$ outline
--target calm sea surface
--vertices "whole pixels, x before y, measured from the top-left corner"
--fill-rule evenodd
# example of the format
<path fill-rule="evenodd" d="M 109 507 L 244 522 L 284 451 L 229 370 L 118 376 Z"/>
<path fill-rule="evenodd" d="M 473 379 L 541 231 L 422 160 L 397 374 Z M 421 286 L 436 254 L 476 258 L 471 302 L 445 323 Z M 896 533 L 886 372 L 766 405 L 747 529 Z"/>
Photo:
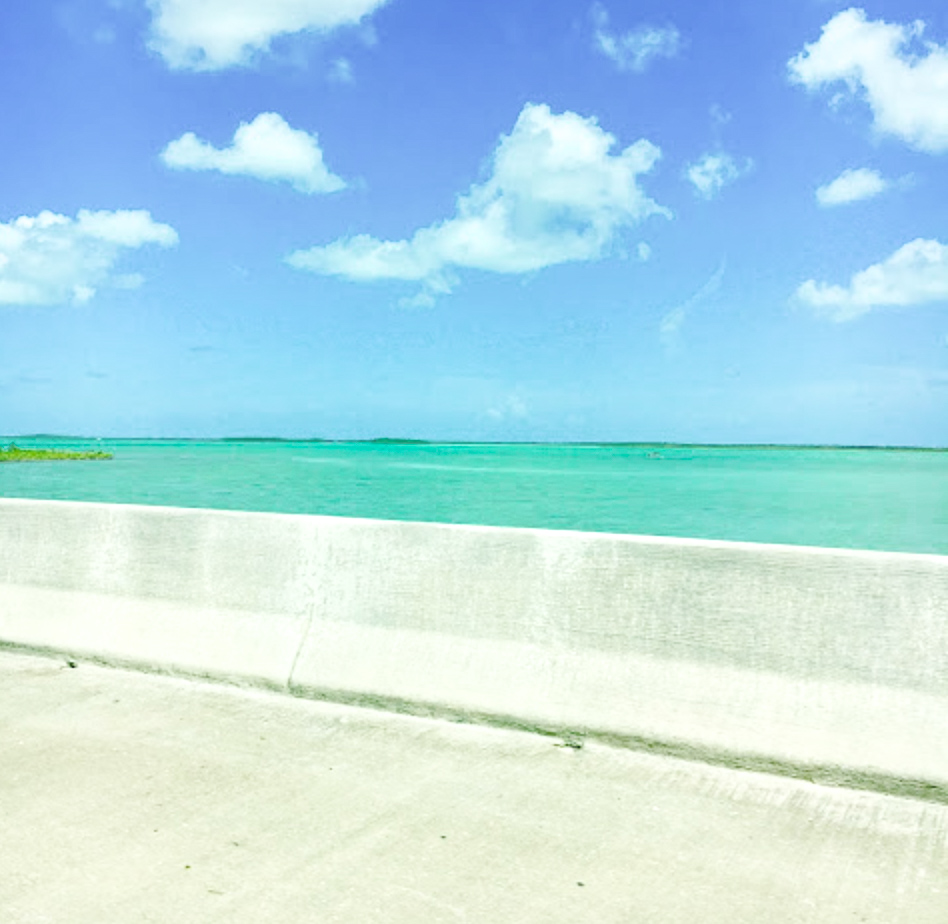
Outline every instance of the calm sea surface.
<path fill-rule="evenodd" d="M 106 449 L 115 455 L 107 462 L 49 462 L 0 465 L 0 496 L 114 502 L 648 534 L 948 554 L 948 453 L 887 450 L 757 449 L 599 445 L 392 444 L 284 442 L 226 442 L 17 439 L 18 445 Z"/>

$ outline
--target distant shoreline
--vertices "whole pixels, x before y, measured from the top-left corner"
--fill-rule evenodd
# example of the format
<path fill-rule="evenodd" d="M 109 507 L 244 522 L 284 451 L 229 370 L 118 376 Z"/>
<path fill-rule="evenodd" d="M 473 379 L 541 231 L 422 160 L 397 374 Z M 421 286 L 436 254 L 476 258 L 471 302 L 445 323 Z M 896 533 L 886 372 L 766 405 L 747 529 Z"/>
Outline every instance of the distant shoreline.
<path fill-rule="evenodd" d="M 712 449 L 790 451 L 796 450 L 934 452 L 948 452 L 948 447 L 895 445 L 756 443 L 707 443 L 652 441 L 546 441 L 436 440 L 388 437 L 365 439 L 339 439 L 315 437 L 302 438 L 256 436 L 212 437 L 95 437 L 53 434 L 20 434 L 0 438 L 7 440 L 33 440 L 95 442 L 170 442 L 238 444 L 249 443 L 344 445 L 435 446 L 455 445 L 462 446 L 515 446 L 586 447 L 660 449 Z M 87 457 L 102 457 L 87 453 Z"/>

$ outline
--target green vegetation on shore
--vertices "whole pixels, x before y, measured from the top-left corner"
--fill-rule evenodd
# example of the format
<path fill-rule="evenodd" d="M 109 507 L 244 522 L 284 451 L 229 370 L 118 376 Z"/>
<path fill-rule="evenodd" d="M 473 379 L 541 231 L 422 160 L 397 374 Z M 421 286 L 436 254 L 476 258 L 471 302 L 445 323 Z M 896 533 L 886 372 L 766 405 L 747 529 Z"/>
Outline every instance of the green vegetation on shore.
<path fill-rule="evenodd" d="M 53 460 L 103 460 L 112 458 L 112 454 L 107 452 L 95 450 L 91 451 L 80 451 L 31 448 L 23 449 L 12 443 L 7 447 L 0 447 L 0 462 L 48 461 Z"/>

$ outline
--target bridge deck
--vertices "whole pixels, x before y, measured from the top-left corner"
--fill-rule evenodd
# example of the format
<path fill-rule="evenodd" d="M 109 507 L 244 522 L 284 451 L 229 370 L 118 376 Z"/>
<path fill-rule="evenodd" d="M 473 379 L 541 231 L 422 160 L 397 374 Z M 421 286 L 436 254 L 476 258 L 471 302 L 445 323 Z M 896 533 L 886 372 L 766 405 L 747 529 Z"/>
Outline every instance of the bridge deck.
<path fill-rule="evenodd" d="M 579 748 L 536 735 L 388 714 L 185 680 L 0 652 L 0 903 L 4 923 L 224 922 L 228 924 L 370 922 L 648 922 L 652 924 L 836 924 L 944 924 L 948 919 L 948 807 L 590 745 Z"/>

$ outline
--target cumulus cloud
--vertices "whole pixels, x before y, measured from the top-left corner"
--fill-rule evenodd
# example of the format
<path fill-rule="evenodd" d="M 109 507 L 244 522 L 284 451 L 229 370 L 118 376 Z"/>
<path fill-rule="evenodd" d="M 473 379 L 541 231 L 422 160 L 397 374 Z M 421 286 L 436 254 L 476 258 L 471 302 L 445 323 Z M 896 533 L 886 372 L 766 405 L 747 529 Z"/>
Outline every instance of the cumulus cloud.
<path fill-rule="evenodd" d="M 890 184 L 876 171 L 868 168 L 846 169 L 832 181 L 817 188 L 816 197 L 819 204 L 826 207 L 849 203 L 874 197 L 887 189 Z"/>
<path fill-rule="evenodd" d="M 852 7 L 834 16 L 824 27 L 818 40 L 805 46 L 788 64 L 790 79 L 812 90 L 843 82 L 852 95 L 861 90 L 873 113 L 875 128 L 881 133 L 893 135 L 915 148 L 932 153 L 948 150 L 948 46 L 922 41 L 925 24 L 917 21 L 909 25 L 891 24 L 881 20 L 868 21 L 863 10 Z"/>
<path fill-rule="evenodd" d="M 796 294 L 799 300 L 811 307 L 819 314 L 839 322 L 851 320 L 877 307 L 906 306 L 948 300 L 948 247 L 935 240 L 927 240 L 919 238 L 904 245 L 885 260 L 853 275 L 848 286 L 833 285 L 809 280 L 799 287 Z"/>
<path fill-rule="evenodd" d="M 610 153 L 617 139 L 600 128 L 596 120 L 568 112 L 554 115 L 546 105 L 526 104 L 510 134 L 501 138 L 492 156 L 490 177 L 458 198 L 454 217 L 418 230 L 409 240 L 385 241 L 363 234 L 293 253 L 286 259 L 297 268 L 359 281 L 385 279 L 423 282 L 422 294 L 412 301 L 418 305 L 432 302 L 434 295 L 449 292 L 457 282 L 456 269 L 476 269 L 509 274 L 526 273 L 564 262 L 598 260 L 614 247 L 621 231 L 657 214 L 670 217 L 672 213 L 646 196 L 638 184 L 639 175 L 648 173 L 661 155 L 658 147 L 643 139 L 615 154 Z"/>
<path fill-rule="evenodd" d="M 210 170 L 232 175 L 242 175 L 273 182 L 287 182 L 300 192 L 311 194 L 333 192 L 345 187 L 345 181 L 330 172 L 324 162 L 317 135 L 294 129 L 277 113 L 267 112 L 258 115 L 252 122 L 239 124 L 230 147 L 218 149 L 189 132 L 168 144 L 160 156 L 167 166 L 180 170 Z"/>
<path fill-rule="evenodd" d="M 258 53 L 267 51 L 274 38 L 298 32 L 327 33 L 340 27 L 359 24 L 388 0 L 147 0 L 153 15 L 149 45 L 173 68 L 209 71 L 250 64 Z"/>
<path fill-rule="evenodd" d="M 681 37 L 679 31 L 673 26 L 660 27 L 644 25 L 625 33 L 616 33 L 609 30 L 609 17 L 605 8 L 597 2 L 592 9 L 592 16 L 595 27 L 594 37 L 596 48 L 615 63 L 620 70 L 642 73 L 653 60 L 662 57 L 675 57 L 681 48 Z"/>
<path fill-rule="evenodd" d="M 135 249 L 150 244 L 166 247 L 174 246 L 179 238 L 171 226 L 153 221 L 149 212 L 143 210 L 101 211 L 80 210 L 74 219 L 45 210 L 35 217 L 21 216 L 8 223 L 0 223 L 0 305 L 48 305 L 70 303 L 81 304 L 92 298 L 97 288 L 106 285 L 123 288 L 134 287 L 142 281 L 141 276 L 114 274 L 114 269 L 124 250 Z"/>
<path fill-rule="evenodd" d="M 747 160 L 742 167 L 728 154 L 723 152 L 705 154 L 697 161 L 686 168 L 686 177 L 692 184 L 699 195 L 707 199 L 714 198 L 724 186 L 733 182 L 748 171 L 751 166 L 751 161 Z"/>

